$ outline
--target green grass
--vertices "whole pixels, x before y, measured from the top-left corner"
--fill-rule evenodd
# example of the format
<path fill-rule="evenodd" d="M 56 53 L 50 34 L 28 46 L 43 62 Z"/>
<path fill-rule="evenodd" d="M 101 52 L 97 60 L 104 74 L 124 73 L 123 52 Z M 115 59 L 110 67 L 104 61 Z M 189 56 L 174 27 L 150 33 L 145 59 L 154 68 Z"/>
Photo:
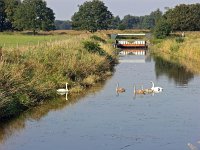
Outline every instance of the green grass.
<path fill-rule="evenodd" d="M 0 46 L 4 48 L 16 48 L 22 46 L 30 46 L 35 45 L 46 42 L 50 42 L 58 40 L 62 40 L 70 37 L 67 35 L 34 35 L 36 36 L 32 35 L 15 34 L 9 33 L 11 34 L 0 34 Z"/>

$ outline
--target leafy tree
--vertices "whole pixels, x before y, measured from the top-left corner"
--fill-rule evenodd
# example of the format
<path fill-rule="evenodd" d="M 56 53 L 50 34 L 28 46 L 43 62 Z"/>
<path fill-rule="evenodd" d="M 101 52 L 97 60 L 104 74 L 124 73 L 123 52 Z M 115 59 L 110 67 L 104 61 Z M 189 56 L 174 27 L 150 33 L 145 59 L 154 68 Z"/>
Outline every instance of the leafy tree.
<path fill-rule="evenodd" d="M 111 25 L 108 27 L 111 29 L 118 29 L 121 22 L 120 17 L 118 16 L 114 17 L 114 15 L 111 22 Z"/>
<path fill-rule="evenodd" d="M 5 5 L 4 0 L 0 0 L 0 32 L 2 32 L 4 30 L 5 18 L 6 17 L 5 12 Z"/>
<path fill-rule="evenodd" d="M 17 8 L 21 2 L 20 0 L 5 0 L 5 6 L 6 20 L 6 29 L 11 29 L 13 30 L 12 24 L 14 23 L 14 15 Z"/>
<path fill-rule="evenodd" d="M 155 11 L 151 12 L 151 14 L 149 15 L 144 16 L 142 20 L 141 27 L 143 28 L 150 29 L 154 28 L 159 21 L 162 17 L 162 12 L 158 9 Z"/>
<path fill-rule="evenodd" d="M 122 20 L 122 24 L 124 24 L 128 30 L 129 29 L 137 28 L 139 23 L 140 22 L 139 17 L 134 16 L 130 15 L 128 15 L 124 16 L 124 18 Z"/>
<path fill-rule="evenodd" d="M 16 12 L 14 16 L 14 25 L 17 29 L 22 30 L 32 30 L 34 34 L 35 34 L 37 30 L 44 30 L 46 31 L 54 29 L 54 21 L 55 19 L 54 14 L 52 9 L 48 8 L 46 2 L 42 0 L 23 0 L 22 4 L 18 7 Z"/>
<path fill-rule="evenodd" d="M 74 14 L 72 17 L 72 25 L 73 29 L 82 30 L 86 30 L 92 32 L 96 32 L 97 30 L 101 30 L 108 29 L 110 24 L 112 20 L 112 14 L 105 5 L 102 1 L 98 0 L 94 0 L 89 2 L 87 1 L 83 3 L 83 4 L 79 6 L 79 11 L 74 13 Z"/>
<path fill-rule="evenodd" d="M 188 4 L 190 5 L 183 4 L 179 5 L 172 9 L 170 9 L 166 12 L 164 16 L 171 25 L 173 30 L 176 31 L 195 31 L 200 30 L 200 4 L 196 3 L 198 4 Z"/>
<path fill-rule="evenodd" d="M 168 20 L 163 19 L 159 21 L 156 26 L 154 30 L 154 35 L 157 39 L 158 38 L 162 39 L 166 37 L 170 34 L 171 30 L 171 26 L 170 25 L 167 21 Z"/>

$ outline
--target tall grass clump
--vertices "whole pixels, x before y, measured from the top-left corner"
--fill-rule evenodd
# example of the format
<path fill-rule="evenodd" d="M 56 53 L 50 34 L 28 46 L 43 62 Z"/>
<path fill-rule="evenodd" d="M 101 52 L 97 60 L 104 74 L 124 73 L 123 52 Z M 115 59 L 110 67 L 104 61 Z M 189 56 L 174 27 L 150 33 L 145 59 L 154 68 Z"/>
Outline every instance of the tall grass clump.
<path fill-rule="evenodd" d="M 103 43 L 98 44 L 95 40 L 90 38 L 91 34 L 83 34 L 79 35 L 74 35 L 66 39 L 67 40 L 56 41 L 42 45 L 31 47 L 20 47 L 15 49 L 11 48 L 7 49 L 1 49 L 2 55 L 0 62 L 0 118 L 7 118 L 16 115 L 25 109 L 32 107 L 41 103 L 45 100 L 54 98 L 57 96 L 56 89 L 65 86 L 65 82 L 68 82 L 70 86 L 70 93 L 75 94 L 82 91 L 87 87 L 90 86 L 103 79 L 111 72 L 113 65 L 108 58 L 108 56 L 115 60 L 113 49 L 109 44 Z M 84 42 L 89 41 L 91 42 Z"/>

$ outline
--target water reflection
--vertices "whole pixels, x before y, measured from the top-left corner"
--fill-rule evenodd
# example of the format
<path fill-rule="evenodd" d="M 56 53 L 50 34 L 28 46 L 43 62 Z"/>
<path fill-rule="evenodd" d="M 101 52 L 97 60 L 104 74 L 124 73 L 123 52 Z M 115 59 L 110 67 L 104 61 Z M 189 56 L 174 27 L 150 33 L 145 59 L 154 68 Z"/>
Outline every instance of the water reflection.
<path fill-rule="evenodd" d="M 62 96 L 58 99 L 51 100 L 42 104 L 42 105 L 36 107 L 31 109 L 26 112 L 22 113 L 19 117 L 2 123 L 1 121 L 0 124 L 0 143 L 4 144 L 6 140 L 15 133 L 18 132 L 22 131 L 26 126 L 26 121 L 40 121 L 40 119 L 44 117 L 51 111 L 61 110 L 72 105 L 77 103 L 80 99 L 82 99 L 86 96 L 91 95 L 89 94 L 94 94 L 98 92 L 104 88 L 105 82 L 104 82 L 96 84 L 94 87 L 93 87 L 87 90 L 87 92 L 75 95 L 69 95 L 68 91 L 65 96 Z"/>
<path fill-rule="evenodd" d="M 143 56 L 147 54 L 147 49 L 143 49 L 131 48 L 125 48 L 121 49 L 122 50 L 118 53 L 121 55 L 143 55 Z"/>
<path fill-rule="evenodd" d="M 155 69 L 156 77 L 158 78 L 163 75 L 167 76 L 168 78 L 168 79 L 172 80 L 170 79 L 174 80 L 175 83 L 180 86 L 184 86 L 188 84 L 188 82 L 194 78 L 194 74 L 186 69 L 186 68 L 180 65 L 172 63 L 163 59 L 160 57 L 154 57 L 155 63 Z"/>
<path fill-rule="evenodd" d="M 119 54 L 122 58 L 123 56 L 127 58 L 125 59 L 120 59 L 120 62 L 123 63 L 142 63 L 151 62 L 151 58 L 150 54 L 149 54 L 147 49 L 143 49 L 129 48 L 124 48 L 120 49 L 120 50 Z M 130 59 L 126 56 L 128 55 L 132 55 L 136 56 L 133 60 L 131 56 Z"/>

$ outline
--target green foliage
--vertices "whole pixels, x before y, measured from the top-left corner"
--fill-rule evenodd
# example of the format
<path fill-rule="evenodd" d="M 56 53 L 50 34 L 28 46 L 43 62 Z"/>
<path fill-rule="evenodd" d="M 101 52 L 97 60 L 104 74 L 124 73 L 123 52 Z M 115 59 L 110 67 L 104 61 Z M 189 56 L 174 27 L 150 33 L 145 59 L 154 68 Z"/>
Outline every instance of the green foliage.
<path fill-rule="evenodd" d="M 119 23 L 118 29 L 121 30 L 125 30 L 126 29 L 126 25 L 122 23 L 120 25 Z"/>
<path fill-rule="evenodd" d="M 19 0 L 5 0 L 5 6 L 6 20 L 7 20 L 6 23 L 6 29 L 9 30 L 9 29 L 13 30 L 14 16 L 16 11 L 18 7 L 21 3 Z"/>
<path fill-rule="evenodd" d="M 109 26 L 109 29 L 119 29 L 119 26 L 121 22 L 120 17 L 118 16 L 115 17 L 113 16 L 111 23 Z"/>
<path fill-rule="evenodd" d="M 106 43 L 106 40 L 105 40 L 100 37 L 96 35 L 91 36 L 91 39 L 93 39 L 99 42 Z"/>
<path fill-rule="evenodd" d="M 54 14 L 52 9 L 48 8 L 46 2 L 42 0 L 24 0 L 17 10 L 14 17 L 14 27 L 18 29 L 19 30 L 32 30 L 34 33 L 38 30 L 45 30 L 45 31 L 54 29 L 54 18 L 55 20 Z"/>
<path fill-rule="evenodd" d="M 0 0 L 0 31 L 1 33 L 4 29 L 5 19 L 6 16 L 5 11 L 5 5 L 4 0 Z"/>
<path fill-rule="evenodd" d="M 172 9 L 170 9 L 166 12 L 164 16 L 171 25 L 172 26 L 172 30 L 177 31 L 196 31 L 200 30 L 200 4 L 198 3 L 196 4 L 187 4 L 189 5 L 183 4 L 179 5 Z"/>
<path fill-rule="evenodd" d="M 71 21 L 67 21 L 55 20 L 55 26 L 56 30 L 68 30 L 72 28 Z"/>
<path fill-rule="evenodd" d="M 105 56 L 106 55 L 105 51 L 101 48 L 99 44 L 91 41 L 84 41 L 83 43 L 84 47 L 88 52 L 92 53 L 96 53 L 100 55 L 101 56 Z"/>
<path fill-rule="evenodd" d="M 139 21 L 140 23 L 139 17 L 131 16 L 132 15 L 128 15 L 124 16 L 124 18 L 122 20 L 122 25 L 123 23 L 126 27 L 126 29 L 131 29 L 139 27 L 138 26 Z"/>
<path fill-rule="evenodd" d="M 97 30 L 101 30 L 108 29 L 112 19 L 112 14 L 104 4 L 102 1 L 98 0 L 94 0 L 89 2 L 88 1 L 84 2 L 84 4 L 79 6 L 79 11 L 75 13 L 74 14 L 72 17 L 72 25 L 73 29 L 80 30 L 86 30 L 90 32 L 96 32 Z"/>
<path fill-rule="evenodd" d="M 184 38 L 182 37 L 179 37 L 175 38 L 176 42 L 179 43 L 183 43 L 184 42 Z"/>
<path fill-rule="evenodd" d="M 157 38 L 162 39 L 166 37 L 170 34 L 171 30 L 171 27 L 169 23 L 164 19 L 163 19 L 159 22 L 158 22 L 154 30 L 154 36 Z"/>

